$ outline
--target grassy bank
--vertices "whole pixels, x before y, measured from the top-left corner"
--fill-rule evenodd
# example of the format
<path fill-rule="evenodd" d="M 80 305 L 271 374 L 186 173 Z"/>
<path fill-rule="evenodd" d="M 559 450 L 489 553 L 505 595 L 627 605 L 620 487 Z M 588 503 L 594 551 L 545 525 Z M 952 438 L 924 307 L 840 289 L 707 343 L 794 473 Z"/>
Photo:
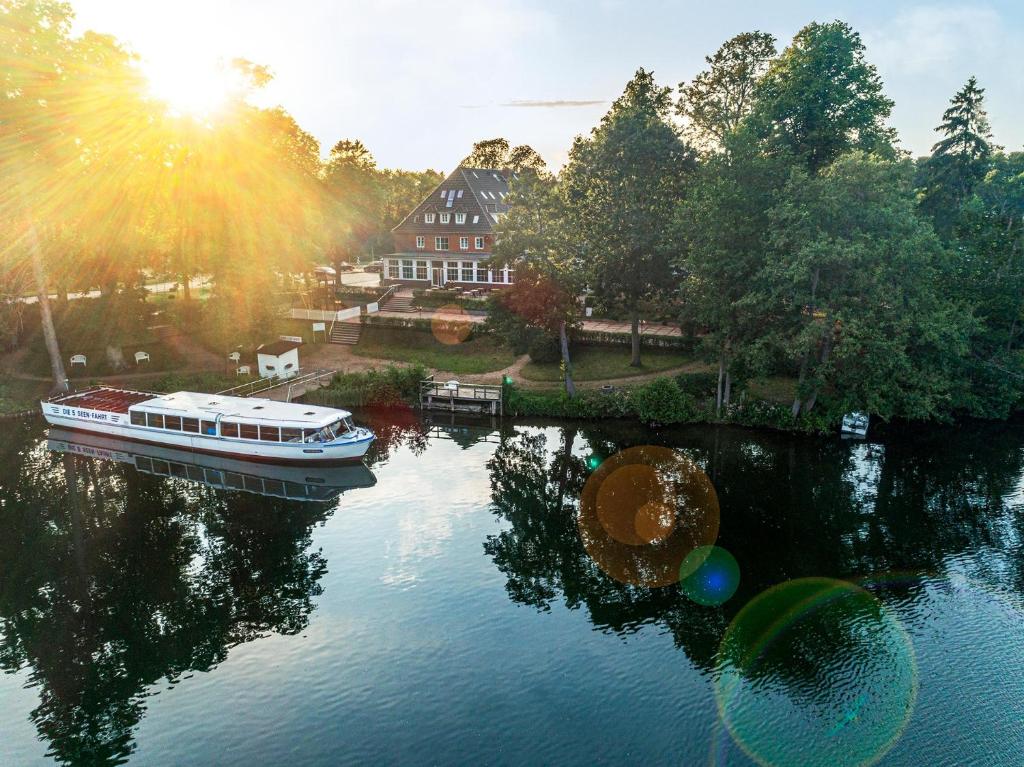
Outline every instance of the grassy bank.
<path fill-rule="evenodd" d="M 30 410 L 37 410 L 39 406 L 39 400 L 47 396 L 51 387 L 49 381 L 36 381 L 4 378 L 0 378 L 0 416 Z"/>
<path fill-rule="evenodd" d="M 706 365 L 688 354 L 676 350 L 643 349 L 641 367 L 630 367 L 631 354 L 629 347 L 579 346 L 572 350 L 572 363 L 574 379 L 581 382 L 640 376 L 686 366 L 695 370 L 705 369 Z M 562 377 L 560 362 L 540 363 L 531 361 L 521 369 L 522 378 L 529 381 L 544 382 L 560 381 Z"/>
<path fill-rule="evenodd" d="M 460 374 L 475 374 L 496 371 L 508 366 L 515 360 L 511 350 L 492 337 L 475 335 L 460 343 L 450 344 L 441 343 L 433 333 L 417 330 L 375 327 L 364 327 L 359 343 L 352 348 L 353 355 L 414 364 Z"/>

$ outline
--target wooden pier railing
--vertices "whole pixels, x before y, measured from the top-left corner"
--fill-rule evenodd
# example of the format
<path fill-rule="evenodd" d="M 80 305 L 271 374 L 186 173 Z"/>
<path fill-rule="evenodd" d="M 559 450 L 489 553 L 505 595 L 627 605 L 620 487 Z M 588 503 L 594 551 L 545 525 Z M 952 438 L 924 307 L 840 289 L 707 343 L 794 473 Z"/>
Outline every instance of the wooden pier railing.
<path fill-rule="evenodd" d="M 465 384 L 453 380 L 444 382 L 435 380 L 431 377 L 420 382 L 420 409 L 439 409 L 443 410 L 488 413 L 494 415 L 503 415 L 502 386 L 497 386 L 471 383 Z"/>

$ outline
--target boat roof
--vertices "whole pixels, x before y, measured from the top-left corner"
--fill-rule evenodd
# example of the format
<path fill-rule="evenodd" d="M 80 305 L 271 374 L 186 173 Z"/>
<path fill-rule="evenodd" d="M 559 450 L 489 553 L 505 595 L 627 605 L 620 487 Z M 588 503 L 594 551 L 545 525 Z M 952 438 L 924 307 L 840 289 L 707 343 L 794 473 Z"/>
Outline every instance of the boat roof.
<path fill-rule="evenodd" d="M 293 424 L 300 427 L 322 427 L 352 414 L 347 411 L 334 408 L 276 401 L 263 398 L 251 398 L 182 391 L 162 395 L 158 395 L 132 405 L 132 409 L 143 409 L 154 412 L 191 417 L 214 418 L 219 415 L 253 421 Z"/>

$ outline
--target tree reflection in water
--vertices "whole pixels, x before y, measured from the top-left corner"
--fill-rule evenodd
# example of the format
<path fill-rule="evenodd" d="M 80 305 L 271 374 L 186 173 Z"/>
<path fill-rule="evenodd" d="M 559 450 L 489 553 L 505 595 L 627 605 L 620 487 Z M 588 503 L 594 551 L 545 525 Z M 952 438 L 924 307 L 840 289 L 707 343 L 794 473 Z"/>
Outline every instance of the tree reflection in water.
<path fill-rule="evenodd" d="M 737 663 L 732 655 L 744 633 L 736 628 L 727 647 L 721 641 L 740 609 L 770 587 L 804 578 L 823 577 L 862 582 L 889 609 L 923 599 L 924 583 L 942 583 L 953 561 L 977 568 L 971 576 L 1024 593 L 1024 516 L 1010 504 L 1023 473 L 1019 431 L 1012 426 L 898 434 L 885 444 L 845 443 L 837 439 L 810 439 L 724 428 L 687 428 L 652 435 L 639 428 L 615 426 L 507 431 L 489 463 L 494 513 L 507 524 L 483 546 L 505 577 L 509 599 L 547 611 L 560 600 L 570 609 L 584 608 L 597 628 L 626 635 L 644 624 L 662 624 L 697 667 L 716 680 L 722 672 L 723 657 L 757 690 L 765 679 L 793 705 L 816 711 L 822 723 L 874 721 L 868 715 L 850 714 L 851 707 L 885 701 L 873 710 L 885 712 L 861 744 L 888 743 L 882 736 L 899 728 L 914 690 L 913 663 L 885 621 L 867 621 L 867 606 L 848 621 L 824 621 L 816 611 L 815 632 L 791 644 L 792 654 L 778 644 L 757 662 Z M 697 462 L 712 479 L 720 501 L 721 526 L 717 544 L 734 555 L 743 574 L 738 593 L 722 607 L 701 607 L 686 598 L 677 586 L 651 588 L 622 584 L 607 574 L 589 557 L 577 531 L 578 501 L 588 472 L 619 450 L 652 442 L 676 448 Z M 876 576 L 893 571 L 916 575 L 893 580 Z M 851 687 L 839 689 L 833 681 L 848 673 Z M 864 626 L 879 627 L 865 645 Z"/>
<path fill-rule="evenodd" d="M 307 626 L 327 563 L 319 552 L 309 551 L 313 526 L 324 521 L 332 507 L 213 489 L 141 474 L 129 465 L 47 452 L 37 426 L 30 426 L 2 447 L 6 472 L 0 476 L 0 521 L 6 533 L 0 539 L 0 667 L 9 672 L 29 667 L 31 683 L 39 688 L 39 703 L 31 715 L 41 737 L 49 743 L 48 755 L 62 763 L 108 764 L 124 762 L 134 749 L 133 731 L 144 714 L 149 687 L 163 681 L 173 683 L 189 672 L 210 670 L 225 659 L 231 647 L 270 633 L 295 634 Z"/>

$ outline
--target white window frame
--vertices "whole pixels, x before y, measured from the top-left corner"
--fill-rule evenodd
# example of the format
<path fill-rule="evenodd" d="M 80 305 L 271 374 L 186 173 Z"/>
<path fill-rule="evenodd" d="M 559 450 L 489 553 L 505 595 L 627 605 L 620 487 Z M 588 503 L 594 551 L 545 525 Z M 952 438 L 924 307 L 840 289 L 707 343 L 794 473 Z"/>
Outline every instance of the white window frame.
<path fill-rule="evenodd" d="M 455 261 L 446 261 L 445 264 L 446 282 L 459 282 L 459 262 Z"/>
<path fill-rule="evenodd" d="M 395 259 L 388 259 L 388 275 L 389 279 L 400 279 L 400 262 Z"/>
<path fill-rule="evenodd" d="M 460 282 L 474 282 L 475 280 L 474 274 L 475 268 L 474 262 L 470 261 L 461 262 L 460 277 L 461 277 Z"/>
<path fill-rule="evenodd" d="M 465 236 L 459 237 L 459 249 L 463 251 L 469 250 L 469 237 Z"/>
<path fill-rule="evenodd" d="M 425 213 L 424 216 L 424 222 L 427 224 L 433 224 L 435 220 L 435 213 Z"/>
<path fill-rule="evenodd" d="M 460 225 L 465 224 L 466 220 L 466 213 L 455 213 L 455 224 Z"/>
<path fill-rule="evenodd" d="M 416 236 L 416 249 L 425 249 L 425 236 Z"/>
<path fill-rule="evenodd" d="M 440 213 L 440 224 L 449 224 L 451 216 L 449 213 Z"/>
<path fill-rule="evenodd" d="M 446 236 L 435 236 L 435 251 L 449 251 L 449 238 Z"/>
<path fill-rule="evenodd" d="M 401 278 L 408 280 L 414 279 L 414 260 L 401 260 Z"/>
<path fill-rule="evenodd" d="M 479 236 L 475 238 L 475 250 L 483 250 L 485 246 L 485 240 L 483 236 Z"/>
<path fill-rule="evenodd" d="M 428 278 L 428 262 L 425 260 L 417 260 L 415 264 L 415 279 L 426 281 Z"/>

